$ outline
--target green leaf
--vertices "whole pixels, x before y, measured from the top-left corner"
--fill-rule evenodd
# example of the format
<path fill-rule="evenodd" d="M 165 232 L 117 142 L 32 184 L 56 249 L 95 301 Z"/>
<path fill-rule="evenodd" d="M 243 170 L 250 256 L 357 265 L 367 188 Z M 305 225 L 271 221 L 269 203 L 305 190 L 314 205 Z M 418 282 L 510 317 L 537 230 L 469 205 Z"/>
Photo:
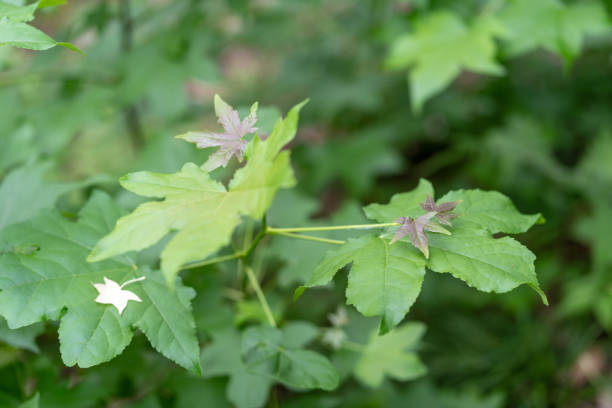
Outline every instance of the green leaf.
<path fill-rule="evenodd" d="M 500 233 L 516 234 L 525 232 L 543 217 L 539 214 L 529 215 L 521 214 L 515 207 L 508 197 L 496 191 L 484 191 L 476 189 L 477 190 L 456 190 L 448 193 L 438 200 L 439 203 L 455 201 L 461 201 L 454 211 L 460 216 L 452 224 L 458 227 L 464 226 L 477 229 L 484 228 L 493 234 Z"/>
<path fill-rule="evenodd" d="M 94 183 L 106 181 L 107 177 L 101 176 L 95 177 L 79 182 L 64 183 L 45 180 L 43 176 L 49 169 L 52 163 L 46 162 L 21 167 L 8 174 L 0 186 L 0 230 L 6 226 L 24 221 L 39 213 L 43 209 L 52 208 L 59 197 L 66 193 L 89 185 Z"/>
<path fill-rule="evenodd" d="M 527 52 L 540 47 L 563 57 L 568 65 L 580 54 L 584 38 L 588 35 L 599 35 L 610 31 L 610 25 L 604 8 L 599 2 L 589 1 L 582 1 L 574 4 L 566 5 L 557 0 L 541 0 L 537 1 L 525 0 L 510 0 L 498 15 L 508 30 L 507 48 L 510 55 L 515 55 Z"/>
<path fill-rule="evenodd" d="M 34 16 L 34 13 L 38 7 L 38 2 L 35 2 L 29 5 L 25 6 L 19 6 L 11 4 L 4 2 L 0 2 L 0 19 L 6 18 L 8 20 L 15 22 L 27 22 L 33 20 Z"/>
<path fill-rule="evenodd" d="M 118 220 L 114 230 L 97 244 L 88 259 L 93 262 L 130 251 L 144 249 L 154 244 L 172 231 L 178 231 L 166 246 L 161 255 L 162 270 L 169 284 L 173 283 L 178 271 L 183 264 L 205 258 L 229 243 L 233 230 L 240 222 L 242 214 L 258 220 L 263 216 L 278 189 L 291 187 L 295 182 L 289 159 L 289 152 L 280 150 L 296 135 L 298 115 L 303 103 L 292 109 L 284 120 L 278 120 L 271 135 L 263 142 L 256 136 L 246 148 L 247 164 L 236 172 L 227 189 L 195 164 L 187 163 L 178 173 L 168 174 L 145 172 L 130 173 L 120 180 L 123 187 L 142 196 L 164 198 L 166 200 L 143 203 L 132 213 Z"/>
<path fill-rule="evenodd" d="M 246 366 L 243 362 L 239 351 L 241 347 L 241 338 L 240 333 L 233 329 L 227 329 L 213 332 L 213 342 L 202 350 L 201 365 L 205 367 L 204 376 L 211 377 L 227 374 L 230 378 L 226 391 L 228 399 L 239 408 L 258 408 L 265 404 L 273 381 L 266 377 L 248 372 Z"/>
<path fill-rule="evenodd" d="M 429 243 L 430 247 L 430 257 L 427 265 L 431 270 L 441 273 L 449 273 L 455 277 L 464 281 L 470 286 L 485 292 L 491 292 L 502 293 L 507 292 L 523 284 L 529 285 L 540 295 L 544 303 L 548 304 L 546 296 L 539 286 L 534 265 L 535 255 L 519 242 L 510 237 L 496 239 L 489 235 L 471 229 L 458 227 L 453 229 L 453 236 L 445 236 L 438 234 L 431 234 Z"/>
<path fill-rule="evenodd" d="M 420 323 L 409 322 L 399 327 L 391 332 L 381 336 L 374 332 L 356 364 L 354 373 L 357 378 L 365 384 L 371 387 L 379 387 L 386 376 L 403 381 L 418 378 L 426 373 L 426 369 L 414 350 L 425 330 L 425 326 Z"/>
<path fill-rule="evenodd" d="M 198 343 L 195 333 L 195 325 L 189 303 L 194 294 L 193 290 L 178 285 L 177 291 L 171 292 L 159 273 L 140 269 L 127 258 L 115 259 L 93 264 L 85 262 L 85 258 L 97 240 L 109 230 L 121 212 L 108 196 L 97 192 L 82 210 L 78 223 L 68 221 L 54 211 L 47 211 L 25 223 L 9 226 L 0 233 L 0 243 L 5 250 L 0 257 L 0 312 L 6 319 L 10 328 L 24 327 L 47 318 L 56 319 L 65 307 L 67 311 L 60 320 L 59 332 L 61 356 L 67 365 L 91 366 L 112 359 L 130 343 L 133 325 L 142 330 L 152 344 L 160 353 L 194 372 L 200 372 Z M 122 282 L 137 276 L 146 276 L 146 280 L 132 284 L 129 288 L 141 298 L 143 302 L 130 302 L 122 316 L 118 315 L 114 306 L 95 303 L 97 292 L 92 283 L 101 283 L 104 277 Z M 31 252 L 17 250 L 34 245 L 38 250 Z"/>
<path fill-rule="evenodd" d="M 447 87 L 463 69 L 483 74 L 500 75 L 504 73 L 504 68 L 495 61 L 496 47 L 494 38 L 506 34 L 502 24 L 492 16 L 484 15 L 475 20 L 470 26 L 466 26 L 455 14 L 443 11 L 435 13 L 417 21 L 413 33 L 398 37 L 392 45 L 386 63 L 389 68 L 398 69 L 412 68 L 410 75 L 411 97 L 413 108 L 416 112 L 420 112 L 425 101 Z"/>
<path fill-rule="evenodd" d="M 288 386 L 303 389 L 309 389 L 318 388 L 329 391 L 335 389 L 338 385 L 339 379 L 338 374 L 333 366 L 326 357 L 318 353 L 300 348 L 302 341 L 296 341 L 295 333 L 288 333 L 286 329 L 282 330 L 271 327 L 252 327 L 243 332 L 242 355 L 248 370 L 252 373 L 271 378 Z"/>
<path fill-rule="evenodd" d="M 430 251 L 427 267 L 437 272 L 448 272 L 472 286 L 482 291 L 504 293 L 522 284 L 529 284 L 541 297 L 546 305 L 546 297 L 539 287 L 534 266 L 535 255 L 520 243 L 509 237 L 494 239 L 491 234 L 500 233 L 523 233 L 542 218 L 539 214 L 531 215 L 523 215 L 515 208 L 510 199 L 500 193 L 477 190 L 459 190 L 449 192 L 437 202 L 462 201 L 454 210 L 460 217 L 453 219 L 452 235 L 428 234 Z M 388 205 L 373 204 L 365 208 L 367 216 L 380 222 L 393 222 L 404 210 L 412 217 L 425 213 L 418 204 L 424 200 L 424 196 L 433 194 L 433 189 L 427 181 L 421 180 L 416 188 L 410 192 L 394 195 Z"/>
<path fill-rule="evenodd" d="M 425 272 L 425 259 L 409 242 L 399 241 L 390 246 L 387 239 L 371 236 L 366 236 L 356 239 L 349 239 L 347 243 L 335 250 L 328 251 L 315 270 L 312 276 L 305 286 L 310 287 L 324 285 L 329 283 L 338 270 L 352 262 L 349 274 L 346 295 L 348 304 L 353 304 L 364 316 L 382 316 L 381 331 L 385 332 L 396 326 L 404 317 L 416 299 L 420 291 Z"/>
<path fill-rule="evenodd" d="M 41 323 L 36 323 L 32 325 L 23 327 L 16 329 L 11 329 L 9 328 L 5 319 L 0 318 L 0 341 L 1 341 L 15 347 L 28 350 L 34 352 L 39 352 L 39 349 L 34 339 L 44 331 L 44 325 Z"/>
<path fill-rule="evenodd" d="M 0 46 L 7 45 L 34 50 L 45 50 L 53 47 L 57 44 L 56 41 L 40 30 L 32 26 L 22 22 L 7 20 L 0 20 Z"/>

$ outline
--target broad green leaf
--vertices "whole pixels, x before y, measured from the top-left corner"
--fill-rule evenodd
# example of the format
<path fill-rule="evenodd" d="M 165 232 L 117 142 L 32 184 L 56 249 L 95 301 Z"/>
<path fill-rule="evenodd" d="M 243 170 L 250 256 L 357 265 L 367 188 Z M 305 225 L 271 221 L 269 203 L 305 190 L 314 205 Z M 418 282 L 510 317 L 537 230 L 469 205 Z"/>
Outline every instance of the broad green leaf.
<path fill-rule="evenodd" d="M 414 351 L 425 330 L 424 324 L 411 322 L 405 324 L 386 334 L 381 336 L 374 332 L 371 337 L 362 354 L 359 358 L 355 367 L 355 376 L 362 382 L 371 387 L 379 387 L 386 376 L 403 381 L 418 378 L 426 373 L 426 368 Z"/>
<path fill-rule="evenodd" d="M 460 190 L 447 193 L 438 203 L 463 200 L 454 211 L 460 216 L 453 220 L 453 227 L 449 228 L 453 235 L 428 234 L 429 239 L 430 255 L 426 266 L 437 272 L 448 272 L 472 286 L 482 291 L 504 293 L 522 284 L 528 284 L 541 296 L 543 301 L 547 303 L 546 297 L 539 287 L 534 266 L 535 255 L 520 243 L 509 237 L 494 239 L 492 233 L 523 233 L 541 218 L 540 214 L 530 215 L 521 214 L 507 197 L 499 193 L 476 190 Z M 410 192 L 395 195 L 387 205 L 374 204 L 364 208 L 368 217 L 380 222 L 393 222 L 403 209 L 412 217 L 426 212 L 417 204 L 424 201 L 423 196 L 425 192 L 433 196 L 433 190 L 428 182 L 421 180 L 418 187 Z"/>
<path fill-rule="evenodd" d="M 243 335 L 242 350 L 243 359 L 249 372 L 273 379 L 288 386 L 303 389 L 309 389 L 318 388 L 329 391 L 337 387 L 339 380 L 338 374 L 333 366 L 326 357 L 318 353 L 300 348 L 303 344 L 295 339 L 295 333 L 287 334 L 286 329 L 282 330 L 271 327 L 252 327 L 246 330 Z"/>
<path fill-rule="evenodd" d="M 483 15 L 467 26 L 456 15 L 449 12 L 441 11 L 418 20 L 413 33 L 403 35 L 394 40 L 386 63 L 389 68 L 400 69 L 412 68 L 410 75 L 411 98 L 414 111 L 420 112 L 425 101 L 447 87 L 460 72 L 464 69 L 478 73 L 493 75 L 502 75 L 505 69 L 495 61 L 496 48 L 495 38 L 506 34 L 502 24 L 492 16 Z"/>
<path fill-rule="evenodd" d="M 121 352 L 130 341 L 133 326 L 142 330 L 154 347 L 162 354 L 194 372 L 199 372 L 199 349 L 189 302 L 194 295 L 193 290 L 179 285 L 175 293 L 169 290 L 160 273 L 140 269 L 127 258 L 118 258 L 94 264 L 84 261 L 96 241 L 110 229 L 121 212 L 108 196 L 97 192 L 81 211 L 79 221 L 75 223 L 67 220 L 54 211 L 47 211 L 25 223 L 9 226 L 0 233 L 0 242 L 4 251 L 0 257 L 0 312 L 6 318 L 10 328 L 24 327 L 47 318 L 56 320 L 63 309 L 68 311 L 61 317 L 59 329 L 60 349 L 64 362 L 68 365 L 91 366 L 109 360 Z M 98 294 L 92 283 L 102 283 L 105 277 L 120 282 L 146 275 L 146 280 L 132 284 L 129 288 L 141 298 L 142 302 L 131 302 L 120 317 L 113 305 L 102 305 L 94 301 Z M 19 250 L 32 246 L 37 249 L 31 251 Z"/>
<path fill-rule="evenodd" d="M 32 26 L 22 22 L 7 20 L 0 20 L 0 46 L 7 45 L 34 50 L 45 50 L 53 47 L 57 44 L 56 41 L 40 30 Z"/>
<path fill-rule="evenodd" d="M 263 142 L 256 136 L 246 148 L 247 164 L 236 172 L 227 189 L 195 164 L 187 163 L 178 173 L 166 174 L 147 172 L 130 173 L 120 180 L 123 187 L 142 196 L 164 198 L 164 200 L 144 203 L 132 213 L 118 220 L 114 230 L 97 244 L 88 259 L 93 262 L 130 251 L 144 249 L 154 244 L 172 231 L 178 231 L 166 246 L 161 255 L 162 270 L 169 284 L 173 283 L 179 269 L 183 264 L 205 258 L 229 243 L 234 228 L 239 224 L 242 214 L 259 220 L 265 213 L 278 189 L 291 187 L 295 182 L 289 160 L 289 152 L 280 150 L 296 135 L 298 115 L 303 103 L 292 109 L 284 120 L 278 120 L 271 135 Z"/>
<path fill-rule="evenodd" d="M 521 214 L 515 207 L 508 197 L 496 191 L 485 191 L 477 190 L 456 190 L 448 193 L 438 200 L 439 203 L 455 201 L 461 201 L 454 211 L 460 216 L 453 221 L 453 225 L 459 227 L 465 226 L 477 229 L 484 228 L 493 234 L 500 233 L 516 234 L 525 232 L 541 219 L 541 214 L 527 215 Z"/>
<path fill-rule="evenodd" d="M 580 54 L 584 38 L 588 35 L 596 35 L 609 32 L 611 27 L 604 8 L 599 2 L 591 1 L 583 1 L 568 5 L 558 0 L 513 0 L 506 2 L 505 6 L 498 15 L 508 30 L 507 46 L 509 54 L 514 55 L 527 52 L 540 47 L 563 57 L 568 65 Z"/>
<path fill-rule="evenodd" d="M 34 13 L 38 7 L 38 2 L 35 2 L 29 5 L 25 6 L 18 6 L 4 2 L 0 2 L 0 19 L 6 18 L 8 20 L 15 22 L 27 22 L 33 20 L 34 16 Z"/>
<path fill-rule="evenodd" d="M 534 265 L 535 255 L 519 242 L 510 237 L 496 238 L 469 228 L 462 228 L 458 227 L 453 229 L 453 236 L 430 234 L 430 257 L 427 265 L 431 270 L 441 273 L 449 273 L 455 277 L 465 281 L 468 285 L 485 292 L 491 292 L 502 293 L 507 292 L 523 284 L 530 285 L 541 297 L 543 302 L 547 304 L 546 296 L 539 287 Z"/>
<path fill-rule="evenodd" d="M 308 287 L 324 285 L 329 283 L 338 270 L 352 262 L 349 274 L 346 295 L 348 304 L 353 304 L 364 316 L 382 316 L 381 331 L 384 332 L 393 328 L 402 320 L 416 299 L 420 291 L 425 272 L 425 259 L 418 251 L 407 242 L 399 241 L 390 246 L 388 239 L 371 236 L 367 236 L 356 239 L 349 239 L 346 244 L 335 250 L 330 250 L 320 262 L 306 286 Z"/>
<path fill-rule="evenodd" d="M 0 186 L 0 230 L 6 226 L 24 221 L 34 216 L 43 209 L 52 208 L 59 197 L 73 190 L 81 188 L 94 183 L 106 181 L 108 179 L 103 176 L 95 177 L 79 182 L 64 183 L 45 180 L 44 176 L 52 164 L 47 162 L 21 167 L 8 174 Z"/>
<path fill-rule="evenodd" d="M 226 391 L 228 399 L 239 408 L 260 408 L 266 403 L 269 391 L 273 383 L 271 379 L 260 375 L 249 373 L 246 366 L 243 362 L 240 355 L 241 343 L 240 333 L 233 329 L 227 329 L 213 332 L 213 342 L 204 348 L 201 355 L 201 363 L 204 368 L 204 377 L 214 377 L 227 374 L 230 378 Z"/>
<path fill-rule="evenodd" d="M 44 331 L 44 325 L 41 323 L 36 323 L 32 325 L 23 327 L 16 329 L 11 329 L 9 328 L 5 319 L 0 318 L 0 341 L 15 347 L 28 350 L 34 352 L 38 352 L 39 350 L 34 339 Z"/>

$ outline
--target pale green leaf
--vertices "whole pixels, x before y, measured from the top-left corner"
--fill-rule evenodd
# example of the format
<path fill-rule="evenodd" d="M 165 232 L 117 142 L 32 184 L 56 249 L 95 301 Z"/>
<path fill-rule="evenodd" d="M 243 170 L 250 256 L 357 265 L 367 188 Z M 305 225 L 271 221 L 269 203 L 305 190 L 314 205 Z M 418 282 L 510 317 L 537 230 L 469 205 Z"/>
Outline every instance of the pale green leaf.
<path fill-rule="evenodd" d="M 358 360 L 354 370 L 356 377 L 365 384 L 371 387 L 379 387 L 386 376 L 403 381 L 414 379 L 426 374 L 426 368 L 414 351 L 425 330 L 424 324 L 409 322 L 386 334 L 381 336 L 374 332 Z"/>
<path fill-rule="evenodd" d="M 245 364 L 250 372 L 274 379 L 288 386 L 304 389 L 320 388 L 328 391 L 336 388 L 339 381 L 338 373 L 326 357 L 316 352 L 292 347 L 297 345 L 294 340 L 289 341 L 283 331 L 272 327 L 252 327 L 243 332 L 242 353 Z"/>
<path fill-rule="evenodd" d="M 175 292 L 170 291 L 160 273 L 140 269 L 127 258 L 115 259 L 93 264 L 85 262 L 85 258 L 99 238 L 109 230 L 121 212 L 107 195 L 97 192 L 82 210 L 78 222 L 70 222 L 54 211 L 47 211 L 25 223 L 9 226 L 0 233 L 0 242 L 4 251 L 0 257 L 0 312 L 7 320 L 9 327 L 16 328 L 27 326 L 45 318 L 56 319 L 65 307 L 68 311 L 61 317 L 59 329 L 62 357 L 67 365 L 91 366 L 109 360 L 121 352 L 130 341 L 132 334 L 131 325 L 141 329 L 155 348 L 167 357 L 195 372 L 199 372 L 199 349 L 189 302 L 194 295 L 194 291 L 179 284 Z M 105 277 L 120 282 L 146 275 L 146 280 L 130 285 L 130 289 L 141 298 L 143 302 L 130 302 L 122 316 L 118 315 L 114 306 L 95 303 L 97 292 L 92 283 L 102 283 Z M 34 251 L 18 250 L 32 246 L 36 247 Z"/>
<path fill-rule="evenodd" d="M 100 241 L 89 256 L 89 261 L 97 261 L 130 251 L 144 249 L 154 244 L 172 231 L 178 231 L 166 246 L 161 255 L 162 271 L 171 285 L 182 264 L 205 258 L 229 243 L 233 230 L 240 222 L 242 214 L 258 220 L 263 216 L 278 189 L 290 187 L 295 183 L 289 160 L 289 152 L 280 150 L 296 135 L 298 116 L 302 103 L 291 110 L 285 119 L 278 120 L 271 135 L 263 142 L 256 136 L 246 150 L 247 164 L 235 173 L 228 190 L 220 183 L 210 178 L 209 174 L 193 163 L 186 164 L 179 172 L 172 174 L 141 172 L 129 174 L 121 179 L 122 187 L 143 196 L 166 198 L 162 201 L 147 202 L 141 205 L 132 213 L 118 220 L 114 230 Z"/>
<path fill-rule="evenodd" d="M 4 2 L 0 2 L 0 20 L 4 18 L 14 22 L 27 22 L 33 20 L 34 16 L 34 13 L 38 7 L 38 2 L 35 2 L 26 6 L 19 6 Z"/>
<path fill-rule="evenodd" d="M 402 320 L 416 299 L 420 291 L 425 272 L 425 260 L 421 254 L 407 242 L 400 241 L 390 245 L 388 240 L 378 237 L 366 236 L 356 239 L 349 239 L 346 244 L 335 250 L 330 250 L 320 262 L 306 286 L 310 287 L 327 284 L 339 269 L 352 262 L 349 274 L 346 295 L 348 304 L 353 304 L 364 316 L 382 316 L 381 329 L 384 332 L 393 328 Z"/>
<path fill-rule="evenodd" d="M 56 45 L 56 41 L 40 30 L 32 26 L 22 22 L 7 20 L 0 20 L 0 46 L 7 45 L 34 50 L 45 50 L 53 47 Z"/>
<path fill-rule="evenodd" d="M 410 75 L 411 98 L 414 110 L 419 113 L 424 102 L 448 86 L 463 69 L 483 74 L 500 75 L 504 73 L 504 68 L 495 61 L 496 47 L 495 38 L 506 34 L 503 25 L 492 16 L 483 15 L 467 26 L 456 15 L 449 12 L 437 12 L 417 21 L 414 32 L 400 36 L 393 43 L 386 63 L 389 68 L 400 69 L 412 68 Z"/>
<path fill-rule="evenodd" d="M 579 54 L 585 37 L 589 35 L 596 35 L 609 32 L 611 27 L 604 8 L 601 3 L 593 1 L 581 1 L 574 4 L 566 5 L 557 0 L 510 0 L 498 15 L 508 30 L 507 48 L 510 55 L 514 55 L 527 52 L 540 47 L 563 57 L 569 65 Z"/>

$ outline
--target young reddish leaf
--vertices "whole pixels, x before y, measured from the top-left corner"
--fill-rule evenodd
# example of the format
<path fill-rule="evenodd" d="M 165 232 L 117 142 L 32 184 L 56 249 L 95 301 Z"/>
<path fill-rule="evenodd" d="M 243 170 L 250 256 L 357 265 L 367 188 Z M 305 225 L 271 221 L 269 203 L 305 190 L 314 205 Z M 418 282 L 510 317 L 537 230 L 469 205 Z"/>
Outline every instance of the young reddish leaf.
<path fill-rule="evenodd" d="M 392 244 L 409 234 L 411 243 L 425 255 L 425 258 L 429 258 L 428 240 L 425 231 L 429 231 L 451 235 L 449 231 L 442 227 L 430 221 L 436 214 L 436 212 L 429 212 L 415 219 L 408 217 L 401 217 L 395 221 L 401 224 L 390 243 Z"/>
<path fill-rule="evenodd" d="M 424 203 L 419 204 L 424 210 L 430 212 L 435 212 L 436 219 L 441 223 L 452 227 L 450 220 L 459 216 L 458 214 L 451 213 L 461 201 L 446 202 L 436 206 L 433 196 L 429 195 Z"/>
<path fill-rule="evenodd" d="M 241 121 L 238 112 L 225 102 L 217 95 L 215 95 L 215 112 L 218 119 L 218 123 L 222 126 L 224 131 L 222 133 L 206 132 L 189 132 L 175 137 L 195 144 L 200 149 L 211 147 L 220 147 L 217 151 L 212 154 L 202 166 L 203 169 L 209 172 L 219 167 L 225 167 L 233 155 L 242 163 L 244 156 L 244 151 L 248 142 L 244 137 L 248 134 L 254 133 L 257 129 L 254 126 L 257 120 L 256 109 L 257 111 L 257 103 L 251 107 L 249 115 Z"/>

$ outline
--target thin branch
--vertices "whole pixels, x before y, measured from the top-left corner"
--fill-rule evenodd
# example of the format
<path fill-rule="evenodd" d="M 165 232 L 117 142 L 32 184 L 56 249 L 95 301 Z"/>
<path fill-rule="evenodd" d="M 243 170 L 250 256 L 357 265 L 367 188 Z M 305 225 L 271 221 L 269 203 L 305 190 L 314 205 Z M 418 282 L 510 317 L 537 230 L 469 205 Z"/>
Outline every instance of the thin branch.
<path fill-rule="evenodd" d="M 279 228 L 267 227 L 268 233 L 291 232 L 325 231 L 341 230 L 356 229 L 368 229 L 381 228 L 395 226 L 399 226 L 399 223 L 391 222 L 393 223 L 366 224 L 354 225 L 331 226 L 317 227 L 307 227 L 285 228 Z"/>
<path fill-rule="evenodd" d="M 252 286 L 255 291 L 259 301 L 265 313 L 269 323 L 272 327 L 276 327 L 276 323 L 268 303 L 263 292 L 261 287 L 250 266 L 245 264 L 245 268 L 246 274 Z"/>
<path fill-rule="evenodd" d="M 236 259 L 244 257 L 245 253 L 241 251 L 233 254 L 222 256 L 212 258 L 200 261 L 189 263 L 182 266 L 181 267 L 182 270 L 195 268 L 208 265 Z"/>
<path fill-rule="evenodd" d="M 296 234 L 282 231 L 275 230 L 273 231 L 267 231 L 272 235 L 278 235 L 292 238 L 312 241 L 331 244 L 341 245 L 345 244 L 345 241 L 339 240 L 330 239 L 305 235 Z"/>

